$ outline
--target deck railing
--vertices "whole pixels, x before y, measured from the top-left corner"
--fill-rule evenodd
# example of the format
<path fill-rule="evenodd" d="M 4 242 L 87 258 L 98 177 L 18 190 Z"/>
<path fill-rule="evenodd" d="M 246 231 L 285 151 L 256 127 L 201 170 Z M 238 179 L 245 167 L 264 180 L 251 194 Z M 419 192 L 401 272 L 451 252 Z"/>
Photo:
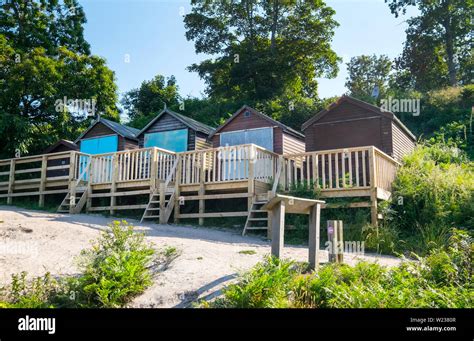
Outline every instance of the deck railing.
<path fill-rule="evenodd" d="M 302 185 L 308 188 L 314 187 L 326 191 L 344 190 L 353 189 L 368 189 L 376 187 L 389 191 L 395 175 L 396 169 L 398 165 L 397 161 L 373 146 L 366 147 L 348 148 L 311 152 L 284 156 L 284 162 L 280 179 L 280 185 L 286 190 L 293 188 L 297 185 Z"/>
<path fill-rule="evenodd" d="M 189 185 L 204 183 L 212 183 L 230 181 L 248 180 L 250 178 L 264 182 L 270 183 L 275 176 L 276 167 L 278 159 L 278 155 L 255 145 L 248 145 L 228 146 L 210 149 L 179 153 L 180 161 L 178 168 L 180 175 L 180 184 Z"/>
<path fill-rule="evenodd" d="M 176 154 L 160 148 L 154 147 L 110 153 L 91 155 L 92 160 L 90 166 L 90 179 L 93 184 L 101 184 L 114 182 L 124 182 L 148 180 L 152 178 L 164 181 L 167 177 L 171 169 L 176 158 Z M 85 157 L 84 161 L 80 164 L 84 164 Z"/>
<path fill-rule="evenodd" d="M 256 180 L 273 185 L 272 192 L 278 189 L 289 190 L 298 184 L 309 188 L 315 187 L 325 191 L 336 191 L 358 189 L 365 190 L 379 188 L 390 192 L 392 183 L 395 177 L 398 162 L 374 146 L 328 150 L 281 156 L 255 145 L 248 145 L 229 146 L 181 153 L 176 153 L 155 147 L 94 155 L 73 151 L 31 156 L 5 160 L 0 160 L 0 197 L 7 197 L 10 203 L 13 196 L 50 194 L 64 190 L 56 189 L 58 181 L 73 183 L 81 187 L 80 183 L 103 184 L 152 180 L 151 187 L 158 186 L 154 181 L 163 183 L 167 180 L 168 184 L 175 183 L 178 176 L 178 185 L 210 184 L 232 181 L 246 181 Z"/>

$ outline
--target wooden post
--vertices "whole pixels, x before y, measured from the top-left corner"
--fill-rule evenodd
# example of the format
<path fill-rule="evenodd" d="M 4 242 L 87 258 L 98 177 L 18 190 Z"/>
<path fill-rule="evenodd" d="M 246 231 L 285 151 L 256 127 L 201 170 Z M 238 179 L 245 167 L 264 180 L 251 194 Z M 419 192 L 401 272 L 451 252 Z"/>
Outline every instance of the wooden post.
<path fill-rule="evenodd" d="M 14 186 L 15 178 L 15 159 L 12 159 L 10 162 L 10 171 L 9 176 L 8 191 L 7 204 L 10 205 L 12 204 L 12 196 Z"/>
<path fill-rule="evenodd" d="M 111 186 L 110 195 L 111 193 L 110 202 L 110 215 L 114 215 L 115 211 L 114 209 L 116 205 L 116 198 L 115 194 L 116 190 L 116 181 L 117 183 L 119 173 L 118 172 L 119 165 L 118 162 L 118 155 L 115 153 L 112 158 L 112 173 Z"/>
<path fill-rule="evenodd" d="M 335 220 L 328 220 L 327 223 L 327 237 L 329 244 L 328 261 L 331 262 L 336 262 L 337 239 L 337 221 Z"/>
<path fill-rule="evenodd" d="M 198 193 L 199 196 L 204 196 L 205 194 L 205 170 L 206 158 L 206 154 L 205 152 L 201 152 L 201 157 L 200 178 L 200 185 Z M 200 215 L 204 214 L 205 210 L 205 200 L 203 199 L 199 199 L 199 213 Z M 204 218 L 200 217 L 199 218 L 199 225 L 203 225 L 204 223 Z"/>
<path fill-rule="evenodd" d="M 89 211 L 92 206 L 92 197 L 91 197 L 93 190 L 92 191 L 93 173 L 93 156 L 91 155 L 88 157 L 90 158 L 88 175 L 88 184 L 87 189 L 86 189 L 88 193 L 87 195 L 86 208 L 86 212 L 90 212 Z"/>
<path fill-rule="evenodd" d="M 276 257 L 280 257 L 283 248 L 284 240 L 285 213 L 285 203 L 286 202 L 282 201 L 275 205 L 275 206 L 271 211 L 272 219 L 271 217 L 272 225 L 272 233 L 271 250 L 271 254 Z"/>
<path fill-rule="evenodd" d="M 165 218 L 166 214 L 165 209 L 166 211 L 166 191 L 165 184 L 164 182 L 160 182 L 159 187 L 159 198 L 160 204 L 159 202 L 160 208 L 160 219 L 159 217 L 160 224 L 166 224 L 166 220 Z M 153 196 L 153 192 L 150 197 L 150 201 L 151 200 Z"/>
<path fill-rule="evenodd" d="M 248 198 L 248 210 L 249 212 L 252 208 L 253 203 L 255 194 L 255 180 L 254 182 L 255 172 L 256 152 L 255 145 L 251 145 L 248 147 L 250 152 L 249 159 L 248 185 L 248 193 L 250 194 Z"/>
<path fill-rule="evenodd" d="M 180 207 L 180 199 L 179 201 L 180 193 L 180 187 L 182 167 L 182 159 L 180 155 L 179 154 L 177 155 L 178 161 L 175 180 L 175 195 L 174 216 L 174 222 L 175 224 L 179 223 Z"/>
<path fill-rule="evenodd" d="M 46 188 L 47 168 L 47 155 L 43 155 L 42 158 L 41 173 L 40 184 L 39 193 L 40 191 L 39 197 L 39 201 L 38 203 L 39 207 L 44 207 L 44 199 L 45 197 L 44 192 Z"/>
<path fill-rule="evenodd" d="M 315 204 L 311 209 L 309 219 L 309 260 L 310 268 L 313 269 L 318 270 L 319 266 L 319 261 L 320 239 L 320 216 L 321 204 Z"/>
<path fill-rule="evenodd" d="M 343 261 L 344 244 L 343 237 L 343 222 L 340 220 L 327 220 L 327 228 L 328 240 L 331 244 L 330 245 L 330 249 L 328 257 L 330 262 L 342 263 Z"/>
<path fill-rule="evenodd" d="M 377 227 L 378 225 L 377 198 L 377 189 L 376 184 L 377 178 L 376 169 L 375 150 L 373 146 L 369 149 L 369 159 L 370 181 L 370 188 L 371 210 L 371 224 Z M 378 227 L 376 232 L 378 236 Z"/>
<path fill-rule="evenodd" d="M 344 247 L 343 228 L 343 221 L 341 220 L 339 220 L 337 225 L 338 229 L 337 228 L 338 245 L 337 262 L 339 263 L 343 263 Z"/>
<path fill-rule="evenodd" d="M 150 193 L 154 193 L 156 191 L 157 187 L 157 179 L 158 173 L 157 175 L 158 165 L 158 150 L 154 147 L 151 152 L 150 159 L 151 157 L 150 174 Z M 160 179 L 163 180 L 165 179 Z"/>

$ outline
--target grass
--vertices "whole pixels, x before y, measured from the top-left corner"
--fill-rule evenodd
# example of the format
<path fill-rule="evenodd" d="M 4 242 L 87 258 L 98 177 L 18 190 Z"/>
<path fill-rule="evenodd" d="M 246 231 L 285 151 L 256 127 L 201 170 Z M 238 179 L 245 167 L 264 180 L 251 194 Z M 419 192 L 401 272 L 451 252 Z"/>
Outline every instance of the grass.
<path fill-rule="evenodd" d="M 238 252 L 239 254 L 252 255 L 256 254 L 256 251 L 254 250 L 242 250 Z"/>

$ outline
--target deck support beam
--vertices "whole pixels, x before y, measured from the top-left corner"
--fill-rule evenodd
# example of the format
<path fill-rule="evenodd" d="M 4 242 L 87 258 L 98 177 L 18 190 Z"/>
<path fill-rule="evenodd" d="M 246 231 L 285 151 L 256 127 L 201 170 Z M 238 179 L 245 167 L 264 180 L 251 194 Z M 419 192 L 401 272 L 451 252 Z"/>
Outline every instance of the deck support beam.
<path fill-rule="evenodd" d="M 47 156 L 43 154 L 42 159 L 41 169 L 40 182 L 40 190 L 39 188 L 40 193 L 44 192 L 46 188 L 47 168 Z M 40 207 L 44 207 L 44 200 L 45 196 L 44 194 L 40 194 L 39 197 L 38 206 Z"/>
<path fill-rule="evenodd" d="M 12 198 L 11 194 L 13 193 L 14 184 L 15 180 L 15 159 L 11 159 L 10 164 L 10 169 L 8 187 L 8 191 L 7 204 L 10 205 L 12 204 Z"/>

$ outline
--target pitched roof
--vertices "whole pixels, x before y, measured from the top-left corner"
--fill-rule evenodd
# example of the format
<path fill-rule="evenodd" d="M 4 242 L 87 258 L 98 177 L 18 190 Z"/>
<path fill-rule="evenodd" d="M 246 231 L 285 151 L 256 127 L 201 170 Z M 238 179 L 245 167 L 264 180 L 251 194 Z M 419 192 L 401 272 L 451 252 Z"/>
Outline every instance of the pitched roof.
<path fill-rule="evenodd" d="M 59 146 L 62 145 L 72 150 L 78 150 L 79 148 L 79 146 L 73 142 L 68 140 L 62 139 L 60 139 L 55 143 L 50 146 L 43 151 L 43 154 L 47 154 L 50 153 Z"/>
<path fill-rule="evenodd" d="M 163 115 L 166 113 L 174 117 L 193 130 L 201 132 L 207 135 L 211 134 L 215 128 L 212 127 L 193 119 L 189 117 L 175 112 L 167 108 L 165 108 L 154 118 L 140 131 L 135 135 L 138 136 L 143 133 L 159 119 Z"/>
<path fill-rule="evenodd" d="M 284 131 L 298 138 L 304 139 L 304 134 L 278 121 L 277 121 L 263 113 L 260 112 L 252 108 L 247 105 L 244 105 L 238 110 L 212 133 L 209 137 L 211 137 L 217 133 L 221 130 L 234 119 L 244 110 L 247 110 L 271 122 L 282 129 Z"/>
<path fill-rule="evenodd" d="M 355 105 L 366 109 L 370 111 L 386 117 L 392 120 L 411 138 L 416 141 L 416 137 L 398 118 L 395 114 L 389 111 L 382 111 L 379 107 L 347 95 L 343 95 L 335 102 L 330 105 L 327 109 L 323 109 L 303 124 L 301 129 L 304 131 L 312 124 L 318 121 L 330 112 L 341 104 L 345 102 L 350 103 Z"/>
<path fill-rule="evenodd" d="M 139 129 L 120 124 L 121 123 L 116 122 L 106 119 L 100 117 L 99 119 L 94 121 L 74 142 L 76 143 L 86 135 L 88 131 L 90 131 L 96 124 L 101 123 L 108 127 L 122 137 L 134 140 L 137 140 L 137 136 L 139 132 Z"/>

